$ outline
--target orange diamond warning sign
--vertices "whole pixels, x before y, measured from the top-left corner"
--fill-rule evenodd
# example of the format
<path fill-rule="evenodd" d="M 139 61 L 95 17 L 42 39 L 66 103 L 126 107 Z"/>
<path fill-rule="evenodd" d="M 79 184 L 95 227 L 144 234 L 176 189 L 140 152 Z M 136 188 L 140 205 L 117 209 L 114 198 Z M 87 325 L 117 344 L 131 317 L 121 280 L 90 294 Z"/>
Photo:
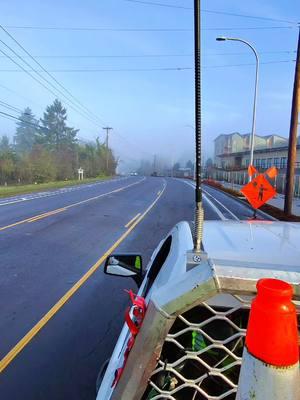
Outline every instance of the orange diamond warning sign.
<path fill-rule="evenodd" d="M 249 202 L 255 209 L 259 208 L 269 200 L 276 195 L 276 192 L 272 185 L 270 184 L 263 174 L 260 174 L 242 188 L 241 191 L 245 196 Z"/>

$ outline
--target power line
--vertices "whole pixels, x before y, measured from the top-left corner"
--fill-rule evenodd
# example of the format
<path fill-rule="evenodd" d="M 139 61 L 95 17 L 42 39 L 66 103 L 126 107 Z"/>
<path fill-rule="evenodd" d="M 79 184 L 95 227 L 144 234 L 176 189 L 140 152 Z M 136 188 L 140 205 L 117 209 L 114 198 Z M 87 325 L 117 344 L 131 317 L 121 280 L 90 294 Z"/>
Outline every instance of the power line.
<path fill-rule="evenodd" d="M 0 106 L 1 106 L 16 112 L 23 113 L 23 110 L 20 109 L 5 102 L 0 100 Z"/>
<path fill-rule="evenodd" d="M 43 129 L 48 131 L 49 129 L 38 124 L 35 124 L 24 120 L 20 118 L 10 114 L 0 111 L 0 115 L 8 118 L 13 120 L 17 120 L 31 126 L 35 127 L 39 129 Z"/>
<path fill-rule="evenodd" d="M 124 0 L 124 1 L 136 3 L 150 5 L 158 6 L 162 7 L 173 8 L 189 10 L 193 10 L 193 8 L 192 7 L 188 7 L 184 6 L 174 5 L 163 3 L 149 1 L 135 0 Z"/>
<path fill-rule="evenodd" d="M 51 72 L 72 73 L 85 73 L 108 72 L 130 72 L 163 71 L 178 71 L 193 70 L 193 67 L 183 67 L 179 66 L 177 67 L 170 67 L 136 68 L 127 68 L 105 69 L 59 69 L 51 70 Z M 241 66 L 245 66 L 254 65 L 253 63 L 241 63 L 239 64 L 215 65 L 205 65 L 202 67 L 206 69 L 209 68 L 233 67 Z M 260 64 L 264 65 L 271 64 L 290 63 L 296 60 L 279 60 L 277 61 L 261 62 Z M 0 69 L 0 72 L 23 72 L 19 70 L 14 70 Z M 32 71 L 37 71 L 35 70 L 29 70 Z"/>
<path fill-rule="evenodd" d="M 22 57 L 17 54 L 13 49 L 0 39 L 0 42 L 4 44 L 7 47 L 26 65 L 30 67 L 30 69 L 29 70 L 25 69 L 22 65 L 17 62 L 9 55 L 2 50 L 0 48 L 0 53 L 1 53 L 9 59 L 23 71 L 53 95 L 58 98 L 57 93 L 56 93 L 37 78 L 33 75 L 32 76 L 31 72 L 34 72 L 56 90 L 60 92 L 59 90 L 55 88 L 56 87 L 44 77 L 41 74 L 42 70 L 40 71 L 34 70 L 31 65 L 22 59 Z M 89 120 L 91 122 L 96 123 L 93 121 L 85 115 L 71 105 L 69 102 L 65 101 L 66 104 L 71 108 L 82 116 Z M 22 72 L 19 70 L 15 70 L 20 72 Z"/>
<path fill-rule="evenodd" d="M 169 67 L 163 68 L 160 67 L 156 68 L 129 68 L 107 69 L 59 69 L 51 70 L 51 72 L 70 72 L 68 73 L 75 72 L 81 72 L 79 73 L 88 72 L 125 72 L 150 71 L 174 71 L 189 70 L 193 68 L 189 67 Z M 0 72 L 22 72 L 22 71 L 15 69 L 17 70 L 9 69 L 0 69 Z M 38 70 L 37 70 L 29 69 L 31 70 L 26 70 L 26 72 L 30 71 L 34 72 L 38 72 Z"/>
<path fill-rule="evenodd" d="M 86 59 L 97 58 L 156 58 L 179 57 L 193 57 L 193 53 L 187 54 L 182 53 L 180 54 L 147 54 L 125 55 L 37 55 L 33 57 L 38 58 L 46 58 L 71 59 L 82 58 Z M 219 56 L 223 55 L 227 56 L 244 55 L 250 55 L 246 52 L 230 52 L 216 53 L 212 52 L 210 53 L 204 53 L 204 56 Z M 260 55 L 265 54 L 296 54 L 296 50 L 283 50 L 281 51 L 260 51 L 259 53 Z M 0 56 L 0 58 L 5 58 L 4 56 Z M 23 58 L 29 58 L 24 56 Z"/>
<path fill-rule="evenodd" d="M 34 58 L 17 40 L 5 29 L 0 25 L 0 27 L 17 45 L 46 73 L 51 78 L 66 92 L 80 104 L 82 108 L 85 108 L 64 86 L 59 83 L 55 77 L 54 77 L 37 61 Z M 45 78 L 42 75 L 38 74 L 41 78 L 49 84 L 53 88 L 63 95 L 63 97 L 67 99 L 78 108 L 79 107 L 62 92 L 58 89 L 50 82 Z M 5 43 L 2 40 L 1 42 L 7 47 L 23 61 L 26 65 L 30 65 L 20 56 Z M 71 108 L 73 107 L 69 105 Z M 88 109 L 88 113 L 90 113 Z M 82 115 L 81 112 L 80 115 Z"/>
<path fill-rule="evenodd" d="M 67 27 L 35 26 L 5 26 L 5 28 L 10 29 L 34 30 L 67 31 L 100 31 L 123 32 L 191 32 L 194 31 L 190 28 L 112 28 L 90 27 Z M 200 29 L 203 31 L 232 30 L 259 30 L 282 29 L 292 29 L 294 26 L 271 26 L 269 27 L 210 27 Z"/>
<path fill-rule="evenodd" d="M 235 67 L 252 66 L 257 64 L 251 63 L 243 63 L 239 64 L 231 64 L 219 65 L 203 66 L 203 68 L 218 68 Z M 292 63 L 296 61 L 297 60 L 283 60 L 279 61 L 274 61 L 264 62 L 260 62 L 260 65 L 277 64 L 288 63 Z"/>
<path fill-rule="evenodd" d="M 36 102 L 35 102 L 31 99 L 26 97 L 15 91 L 9 88 L 2 84 L 0 84 L 0 87 L 13 94 L 18 96 L 18 98 L 21 98 L 27 102 L 34 104 L 38 106 L 40 106 L 41 105 Z M 4 57 L 5 56 L 0 56 L 0 57 Z"/>
<path fill-rule="evenodd" d="M 172 32 L 193 31 L 189 28 L 113 28 L 91 27 L 66 27 L 44 26 L 21 26 L 11 25 L 9 26 L 5 26 L 5 28 L 10 29 L 36 30 L 41 30 L 64 31 L 102 31 L 123 32 Z"/>
<path fill-rule="evenodd" d="M 79 106 L 72 100 L 67 97 L 61 90 L 57 88 L 47 79 L 39 72 L 44 72 L 53 79 L 56 83 L 58 85 L 73 98 L 80 104 L 81 108 L 85 109 L 85 107 L 62 85 L 58 82 L 56 78 L 51 75 L 39 62 L 35 60 L 33 56 L 17 41 L 13 36 L 0 25 L 0 28 L 20 47 L 43 71 L 39 71 L 32 69 L 37 75 L 51 86 L 55 90 L 63 96 L 68 101 L 67 104 L 76 112 L 87 119 L 91 122 L 95 123 L 90 116 L 88 118 L 86 114 L 93 114 L 89 111 L 80 111 Z M 8 45 L 4 41 L 0 40 L 1 43 L 3 44 L 14 54 L 26 65 L 32 68 L 32 66 L 21 56 Z M 10 58 L 10 60 L 19 66 L 25 73 L 25 69 L 15 62 L 11 57 L 6 54 L 1 50 L 0 50 L 6 57 Z M 35 80 L 39 82 L 45 88 L 57 97 L 57 95 L 38 80 L 35 77 Z M 71 105 L 72 103 L 76 108 Z M 95 117 L 92 115 L 93 119 Z M 99 124 L 99 122 L 96 123 Z"/>
<path fill-rule="evenodd" d="M 244 18 L 257 19 L 269 21 L 273 21 L 287 23 L 295 25 L 297 25 L 297 22 L 295 21 L 280 19 L 258 16 L 244 14 L 240 14 L 221 11 L 211 10 L 206 9 L 202 9 L 200 10 L 204 13 L 208 13 L 224 15 L 238 17 Z M 147 5 L 151 5 L 155 6 L 171 8 L 180 9 L 193 10 L 193 7 L 180 6 L 157 2 L 141 0 L 122 0 L 124 1 L 133 3 L 137 3 Z"/>
<path fill-rule="evenodd" d="M 152 154 L 149 153 L 143 149 L 141 149 L 141 147 L 135 143 L 131 141 L 118 132 L 119 131 L 114 130 L 113 133 L 117 135 L 120 138 L 131 147 L 129 148 L 132 149 L 132 145 L 133 146 L 139 150 L 141 152 L 148 156 L 150 155 L 152 158 Z"/>

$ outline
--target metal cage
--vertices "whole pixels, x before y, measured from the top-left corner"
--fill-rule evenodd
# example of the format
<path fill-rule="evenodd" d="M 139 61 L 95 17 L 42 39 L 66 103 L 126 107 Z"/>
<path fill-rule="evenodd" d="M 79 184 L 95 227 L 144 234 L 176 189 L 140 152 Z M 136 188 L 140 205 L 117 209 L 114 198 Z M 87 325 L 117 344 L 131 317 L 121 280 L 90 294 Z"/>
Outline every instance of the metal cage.
<path fill-rule="evenodd" d="M 199 259 L 199 255 L 191 253 L 187 255 L 186 274 L 180 276 L 154 292 L 150 300 L 144 321 L 127 361 L 125 370 L 112 396 L 113 400 L 156 400 L 160 399 L 181 400 L 235 400 L 251 299 L 255 296 L 257 280 L 264 277 L 282 279 L 292 284 L 295 292 L 294 300 L 299 311 L 299 292 L 300 273 L 293 268 L 289 271 L 279 265 L 258 265 L 252 262 L 248 264 L 236 261 L 230 263 L 221 260 Z"/>

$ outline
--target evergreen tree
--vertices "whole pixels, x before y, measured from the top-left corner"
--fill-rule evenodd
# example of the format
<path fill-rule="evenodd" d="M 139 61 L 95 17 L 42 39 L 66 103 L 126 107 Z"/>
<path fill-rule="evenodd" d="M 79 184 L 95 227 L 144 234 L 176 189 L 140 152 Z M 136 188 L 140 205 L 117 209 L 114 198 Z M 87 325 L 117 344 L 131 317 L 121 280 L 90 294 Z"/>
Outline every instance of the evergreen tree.
<path fill-rule="evenodd" d="M 10 144 L 9 137 L 7 135 L 3 135 L 1 138 L 0 143 L 0 156 L 2 157 L 6 155 L 11 153 L 12 151 L 11 145 Z"/>
<path fill-rule="evenodd" d="M 186 164 L 186 168 L 190 168 L 191 170 L 192 172 L 194 168 L 194 165 L 192 161 L 190 159 Z"/>
<path fill-rule="evenodd" d="M 14 180 L 15 176 L 16 164 L 16 158 L 11 146 L 9 140 L 8 136 L 5 135 L 1 137 L 0 144 L 0 184 L 3 184 Z"/>
<path fill-rule="evenodd" d="M 57 150 L 63 148 L 72 148 L 76 142 L 76 136 L 79 131 L 67 126 L 67 113 L 66 109 L 58 99 L 55 99 L 52 105 L 47 106 L 46 111 L 44 114 L 43 119 L 41 119 L 41 123 L 44 128 L 40 130 L 39 142 L 46 145 L 49 149 L 53 150 Z"/>
<path fill-rule="evenodd" d="M 37 121 L 31 110 L 28 106 L 21 114 L 18 123 L 17 121 L 17 126 L 16 133 L 14 137 L 15 144 L 17 153 L 22 154 L 30 152 L 36 140 L 37 131 L 37 127 L 34 125 L 37 125 Z"/>
<path fill-rule="evenodd" d="M 177 162 L 173 165 L 173 171 L 177 172 L 180 168 L 180 164 L 181 163 Z"/>

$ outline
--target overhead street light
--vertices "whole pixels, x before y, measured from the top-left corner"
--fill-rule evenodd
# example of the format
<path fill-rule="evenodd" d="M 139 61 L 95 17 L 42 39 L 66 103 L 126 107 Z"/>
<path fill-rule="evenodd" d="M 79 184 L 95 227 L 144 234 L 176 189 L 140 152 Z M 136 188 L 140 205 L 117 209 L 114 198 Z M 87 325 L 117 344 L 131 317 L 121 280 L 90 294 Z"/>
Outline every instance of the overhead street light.
<path fill-rule="evenodd" d="M 254 101 L 253 107 L 252 128 L 250 144 L 250 156 L 249 165 L 253 165 L 254 151 L 255 138 L 256 120 L 257 97 L 258 87 L 259 65 L 259 57 L 257 52 L 255 48 L 248 42 L 244 40 L 239 38 L 221 37 L 217 37 L 216 40 L 219 41 L 237 41 L 245 44 L 246 45 L 251 49 L 255 56 L 256 60 L 256 75 L 255 80 Z M 251 181 L 252 177 L 252 176 L 249 175 L 249 181 Z"/>

